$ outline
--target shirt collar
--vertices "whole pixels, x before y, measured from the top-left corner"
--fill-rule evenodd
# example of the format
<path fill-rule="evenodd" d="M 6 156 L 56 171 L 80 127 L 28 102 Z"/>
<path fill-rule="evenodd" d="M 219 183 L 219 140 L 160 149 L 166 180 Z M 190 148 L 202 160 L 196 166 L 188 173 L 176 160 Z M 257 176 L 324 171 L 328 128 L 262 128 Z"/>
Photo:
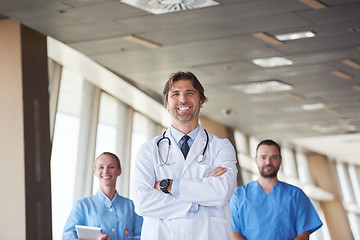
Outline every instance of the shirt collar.
<path fill-rule="evenodd" d="M 185 134 L 180 131 L 176 129 L 172 126 L 170 126 L 170 133 L 171 135 L 175 140 L 178 143 Z M 194 130 L 187 134 L 189 136 L 192 141 L 194 141 L 200 129 L 200 125 L 198 125 Z"/>
<path fill-rule="evenodd" d="M 115 203 L 118 199 L 118 195 L 117 191 L 112 201 L 99 189 L 97 193 L 97 195 L 101 200 L 104 204 L 104 205 L 108 207 L 112 207 L 113 203 Z"/>

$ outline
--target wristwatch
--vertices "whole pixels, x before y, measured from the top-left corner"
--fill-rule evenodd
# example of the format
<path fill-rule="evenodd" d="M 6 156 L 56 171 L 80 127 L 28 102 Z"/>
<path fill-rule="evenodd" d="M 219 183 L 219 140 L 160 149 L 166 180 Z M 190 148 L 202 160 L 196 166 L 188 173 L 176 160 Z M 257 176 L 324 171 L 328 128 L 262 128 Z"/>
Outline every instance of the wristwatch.
<path fill-rule="evenodd" d="M 168 188 L 168 187 L 170 183 L 170 179 L 164 179 L 160 181 L 159 186 L 160 186 L 160 190 L 161 190 L 165 193 L 169 193 Z"/>

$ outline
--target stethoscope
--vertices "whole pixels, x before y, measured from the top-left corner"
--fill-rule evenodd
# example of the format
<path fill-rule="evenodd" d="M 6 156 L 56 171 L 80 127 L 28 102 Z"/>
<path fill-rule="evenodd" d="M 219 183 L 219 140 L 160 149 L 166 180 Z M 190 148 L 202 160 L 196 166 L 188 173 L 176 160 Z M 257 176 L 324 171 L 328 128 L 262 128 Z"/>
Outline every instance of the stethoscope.
<path fill-rule="evenodd" d="M 159 163 L 157 165 L 158 167 L 161 166 L 174 164 L 176 162 L 168 162 L 170 147 L 171 146 L 171 142 L 170 138 L 165 136 L 166 132 L 167 131 L 164 131 L 161 138 L 158 140 L 157 144 L 159 157 L 160 159 Z M 165 160 L 163 159 L 160 152 L 160 148 L 159 146 L 162 140 L 166 140 L 168 143 L 168 147 L 167 154 Z M 209 141 L 209 136 L 206 130 L 204 128 L 204 131 L 206 135 L 206 144 L 201 155 L 198 157 L 197 162 L 199 162 L 203 161 L 204 157 Z"/>

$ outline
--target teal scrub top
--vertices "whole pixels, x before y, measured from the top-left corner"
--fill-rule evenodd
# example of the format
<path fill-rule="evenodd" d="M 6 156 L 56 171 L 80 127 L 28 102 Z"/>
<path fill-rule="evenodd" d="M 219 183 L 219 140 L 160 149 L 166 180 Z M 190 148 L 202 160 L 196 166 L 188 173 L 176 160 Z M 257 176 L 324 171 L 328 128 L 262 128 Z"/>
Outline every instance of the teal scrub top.
<path fill-rule="evenodd" d="M 282 182 L 278 182 L 268 195 L 262 188 L 257 181 L 253 181 L 236 189 L 230 201 L 232 230 L 239 233 L 248 240 L 288 240 L 293 239 L 300 233 L 308 231 L 314 232 L 322 226 L 322 223 L 310 200 L 301 189 L 292 185 Z"/>

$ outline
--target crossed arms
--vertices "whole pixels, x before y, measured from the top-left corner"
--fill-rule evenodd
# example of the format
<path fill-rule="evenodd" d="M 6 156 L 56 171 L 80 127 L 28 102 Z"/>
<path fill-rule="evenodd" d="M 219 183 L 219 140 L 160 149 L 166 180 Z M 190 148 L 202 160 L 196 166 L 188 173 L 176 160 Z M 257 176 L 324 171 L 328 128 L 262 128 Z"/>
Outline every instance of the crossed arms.
<path fill-rule="evenodd" d="M 135 210 L 139 215 L 170 220 L 169 219 L 186 216 L 193 203 L 203 206 L 208 206 L 208 207 L 225 205 L 231 197 L 236 187 L 236 176 L 237 172 L 236 163 L 236 158 L 234 148 L 228 140 L 216 140 L 220 143 L 212 150 L 213 154 L 207 158 L 213 157 L 215 159 L 209 163 L 208 167 L 214 166 L 214 169 L 206 176 L 200 176 L 196 174 L 190 174 L 190 176 L 180 178 L 180 197 L 177 198 L 170 194 L 166 194 L 159 190 L 158 181 L 167 178 L 172 178 L 175 172 L 181 173 L 182 169 L 178 170 L 176 165 L 164 166 L 160 169 L 154 166 L 154 157 L 157 153 L 157 149 L 153 149 L 153 145 L 149 144 L 142 145 L 140 149 L 135 163 L 134 176 L 134 196 Z M 207 166 L 198 164 L 196 161 L 188 168 L 195 169 L 199 169 Z M 160 177 L 156 171 L 168 171 L 165 169 L 173 169 L 166 175 Z"/>

